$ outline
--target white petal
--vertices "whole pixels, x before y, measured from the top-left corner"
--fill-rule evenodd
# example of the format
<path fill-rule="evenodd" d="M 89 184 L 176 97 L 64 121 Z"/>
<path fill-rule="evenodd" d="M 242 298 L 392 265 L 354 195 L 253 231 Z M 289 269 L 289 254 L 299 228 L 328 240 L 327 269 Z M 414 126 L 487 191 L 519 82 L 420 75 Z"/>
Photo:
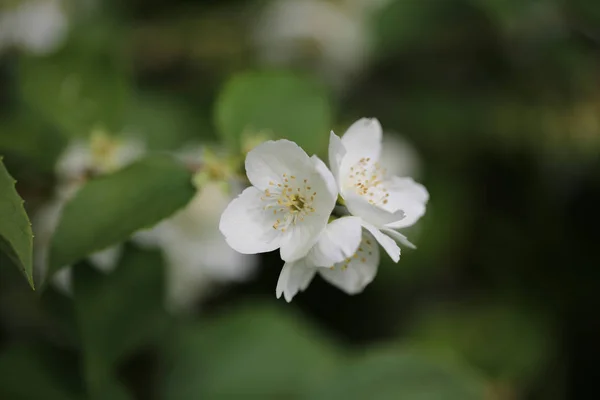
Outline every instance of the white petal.
<path fill-rule="evenodd" d="M 152 228 L 136 232 L 132 237 L 131 240 L 138 245 L 143 248 L 148 249 L 156 248 L 162 246 L 166 233 L 170 219 L 162 222 Z"/>
<path fill-rule="evenodd" d="M 249 152 L 246 158 L 245 165 L 247 175 L 251 183 L 259 189 L 264 190 L 269 187 L 269 182 L 280 182 L 283 178 L 283 174 L 300 176 L 314 172 L 314 166 L 306 152 L 293 142 L 286 140 L 278 140 L 276 141 L 267 141 L 257 146 Z"/>
<path fill-rule="evenodd" d="M 388 227 L 396 229 L 408 227 L 413 225 L 425 214 L 426 208 L 426 204 L 429 199 L 429 194 L 424 186 L 416 182 L 411 178 L 405 178 L 393 177 L 388 186 L 390 195 L 389 202 L 404 212 L 405 216 L 403 219 L 386 224 Z"/>
<path fill-rule="evenodd" d="M 346 154 L 346 150 L 339 137 L 331 130 L 330 136 L 329 149 L 328 148 L 329 165 L 331 169 L 333 175 L 341 191 L 341 183 L 340 170 L 342 162 Z"/>
<path fill-rule="evenodd" d="M 231 281 L 238 282 L 242 282 L 249 279 L 255 271 L 258 263 L 258 257 L 251 255 L 245 255 L 237 253 L 229 247 L 222 237 L 216 238 L 205 238 L 200 241 L 189 240 L 185 250 L 190 253 L 190 258 L 195 261 L 196 267 L 201 266 L 211 278 L 220 281 L 227 282 Z"/>
<path fill-rule="evenodd" d="M 328 224 L 315 245 L 311 250 L 308 255 L 311 264 L 321 267 L 329 267 L 344 260 L 354 255 L 358 248 L 361 241 L 362 233 L 361 220 L 357 217 L 343 217 Z"/>
<path fill-rule="evenodd" d="M 290 302 L 297 293 L 306 289 L 314 276 L 316 269 L 308 266 L 304 259 L 297 262 L 285 263 L 280 274 L 276 289 L 276 297 L 280 298 L 283 293 L 286 302 Z"/>
<path fill-rule="evenodd" d="M 328 169 L 326 165 L 320 158 L 315 155 L 312 155 L 311 159 L 315 167 L 317 172 L 321 175 L 331 197 L 335 202 L 338 196 L 338 187 L 336 181 L 332 172 Z"/>
<path fill-rule="evenodd" d="M 363 221 L 363 227 L 369 231 L 388 254 L 394 262 L 398 262 L 400 258 L 400 249 L 394 240 L 382 232 L 373 225 Z"/>
<path fill-rule="evenodd" d="M 400 192 L 405 196 L 409 197 L 415 200 L 423 203 L 427 203 L 429 199 L 429 194 L 426 188 L 422 185 L 416 182 L 410 177 L 397 177 L 395 176 L 390 179 L 390 184 L 388 188 L 395 191 Z"/>
<path fill-rule="evenodd" d="M 351 125 L 341 139 L 341 141 L 346 151 L 340 170 L 341 176 L 345 176 L 347 171 L 361 159 L 370 158 L 374 163 L 379 159 L 381 152 L 382 130 L 380 123 L 377 119 L 362 118 Z"/>
<path fill-rule="evenodd" d="M 398 232 L 391 229 L 383 228 L 381 231 L 395 240 L 401 244 L 407 247 L 412 249 L 416 249 L 416 246 L 411 242 L 410 242 L 406 236 Z"/>
<path fill-rule="evenodd" d="M 367 285 L 372 282 L 376 275 L 378 266 L 380 259 L 379 249 L 377 243 L 371 234 L 365 231 L 358 251 L 356 252 L 356 256 L 352 257 L 349 262 L 336 264 L 333 270 L 319 267 L 318 271 L 325 280 L 347 293 L 351 295 L 362 292 Z"/>
<path fill-rule="evenodd" d="M 90 262 L 97 268 L 102 271 L 107 273 L 113 271 L 117 264 L 121 256 L 123 250 L 121 245 L 116 245 L 92 254 L 89 257 Z"/>
<path fill-rule="evenodd" d="M 277 230 L 273 229 L 273 225 L 275 221 L 272 214 L 264 209 L 264 203 L 261 199 L 262 192 L 256 188 L 251 187 L 244 190 L 236 199 L 232 200 L 223 213 L 220 220 L 219 228 L 225 237 L 228 244 L 235 250 L 241 253 L 248 254 L 254 254 L 272 251 L 280 247 L 281 238 Z"/>
<path fill-rule="evenodd" d="M 324 230 L 327 223 L 327 219 L 306 218 L 302 223 L 299 223 L 294 226 L 290 226 L 289 230 L 282 234 L 280 254 L 282 260 L 289 262 L 293 262 L 305 257 L 315 244 L 320 236 L 321 232 Z"/>
<path fill-rule="evenodd" d="M 55 288 L 56 288 L 62 293 L 71 297 L 73 293 L 72 272 L 71 267 L 67 266 L 62 268 L 58 271 L 51 277 L 51 281 Z"/>
<path fill-rule="evenodd" d="M 55 172 L 58 178 L 63 181 L 77 179 L 82 177 L 90 166 L 92 156 L 90 151 L 89 144 L 82 140 L 75 140 L 69 144 L 60 156 L 55 167 Z"/>
<path fill-rule="evenodd" d="M 358 194 L 352 190 L 346 190 L 343 195 L 347 209 L 352 215 L 360 217 L 361 219 L 378 227 L 383 227 L 387 225 L 403 219 L 405 215 L 403 210 L 399 210 L 394 212 L 390 212 L 376 205 L 369 203 L 367 198 Z"/>

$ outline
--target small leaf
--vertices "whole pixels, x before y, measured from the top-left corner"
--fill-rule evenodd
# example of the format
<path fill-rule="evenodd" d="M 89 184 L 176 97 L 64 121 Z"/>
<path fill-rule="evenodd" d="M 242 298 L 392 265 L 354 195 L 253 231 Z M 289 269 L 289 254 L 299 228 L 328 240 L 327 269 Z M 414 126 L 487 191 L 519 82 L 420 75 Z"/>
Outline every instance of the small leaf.
<path fill-rule="evenodd" d="M 484 386 L 480 380 L 472 376 L 457 365 L 451 364 L 437 364 L 413 351 L 409 352 L 396 348 L 386 348 L 369 354 L 365 357 L 347 363 L 336 371 L 335 375 L 322 384 L 313 388 L 308 396 L 302 398 L 314 400 L 329 399 L 361 400 L 396 399 L 425 400 L 435 399 L 454 400 L 484 400 Z"/>
<path fill-rule="evenodd" d="M 182 165 L 173 158 L 166 156 L 150 156 L 112 174 L 93 179 L 83 186 L 66 206 L 52 241 L 50 253 L 50 275 L 64 266 L 74 263 L 95 252 L 126 240 L 136 231 L 151 227 L 186 205 L 197 192 L 191 182 L 191 173 Z"/>
<path fill-rule="evenodd" d="M 128 247 L 116 270 L 109 274 L 105 274 L 86 264 L 80 265 L 73 269 L 73 286 L 77 324 L 81 337 L 86 380 L 91 394 L 97 398 L 114 398 L 106 395 L 108 390 L 125 393 L 114 382 L 117 366 L 137 351 L 156 342 L 165 331 L 168 320 L 163 306 L 164 298 L 164 271 L 162 259 L 158 251 L 150 252 Z"/>
<path fill-rule="evenodd" d="M 170 366 L 163 398 L 181 400 L 207 398 L 259 398 L 263 399 L 284 398 L 293 398 L 299 393 L 327 376 L 328 372 L 339 362 L 337 349 L 304 321 L 288 310 L 256 305 L 234 311 L 208 325 L 205 323 L 185 326 L 173 340 L 169 341 Z"/>
<path fill-rule="evenodd" d="M 15 181 L 9 174 L 0 157 L 0 250 L 7 255 L 15 265 L 19 267 L 24 274 L 32 289 L 34 288 L 32 259 L 33 245 L 33 236 L 30 222 L 23 206 L 23 201 L 15 189 Z"/>
<path fill-rule="evenodd" d="M 316 153 L 326 148 L 331 127 L 331 107 L 325 92 L 312 80 L 287 72 L 273 72 L 249 72 L 234 76 L 225 86 L 217 102 L 215 116 L 217 128 L 227 141 L 239 147 L 242 135 L 266 134 L 273 139 L 284 138 L 294 141 L 310 153 Z"/>

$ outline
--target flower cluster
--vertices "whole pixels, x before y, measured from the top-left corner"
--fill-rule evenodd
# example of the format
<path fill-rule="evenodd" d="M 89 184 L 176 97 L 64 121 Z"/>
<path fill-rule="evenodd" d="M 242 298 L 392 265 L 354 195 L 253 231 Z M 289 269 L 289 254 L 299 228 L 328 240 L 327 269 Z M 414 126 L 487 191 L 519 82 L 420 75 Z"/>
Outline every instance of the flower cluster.
<path fill-rule="evenodd" d="M 324 279 L 349 294 L 360 293 L 375 277 L 379 262 L 379 244 L 396 263 L 400 257 L 400 245 L 415 248 L 398 230 L 412 225 L 424 214 L 429 195 L 426 189 L 411 178 L 391 177 L 379 162 L 382 148 L 382 128 L 377 120 L 363 118 L 352 125 L 341 138 L 331 132 L 329 148 L 329 168 L 316 156 L 309 157 L 299 146 L 288 140 L 267 141 L 248 153 L 245 163 L 246 172 L 251 185 L 229 204 L 221 216 L 220 229 L 229 245 L 238 252 L 246 254 L 262 253 L 279 249 L 284 265 L 277 284 L 276 292 L 278 299 L 282 294 L 288 302 L 300 291 L 306 288 L 318 272 Z"/>

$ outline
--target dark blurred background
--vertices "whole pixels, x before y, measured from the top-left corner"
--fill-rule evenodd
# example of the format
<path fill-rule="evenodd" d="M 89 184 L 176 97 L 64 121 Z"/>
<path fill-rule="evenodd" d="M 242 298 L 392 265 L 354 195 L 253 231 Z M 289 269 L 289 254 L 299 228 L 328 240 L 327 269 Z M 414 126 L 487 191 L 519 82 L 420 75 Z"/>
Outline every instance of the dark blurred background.
<path fill-rule="evenodd" d="M 379 118 L 388 136 L 403 141 L 391 162 L 411 161 L 403 167 L 428 188 L 431 197 L 425 217 L 407 232 L 419 250 L 404 249 L 398 265 L 384 258 L 375 281 L 360 295 L 349 296 L 318 279 L 288 304 L 273 295 L 282 263 L 278 254 L 263 254 L 253 276 L 240 282 L 218 282 L 183 313 L 162 311 L 165 269 L 160 253 L 128 242 L 116 271 L 103 275 L 85 261 L 74 269 L 74 296 L 52 286 L 33 292 L 8 260 L 0 258 L 0 397 L 8 399 L 83 398 L 96 378 L 107 391 L 96 398 L 182 399 L 203 398 L 304 398 L 303 387 L 328 387 L 314 397 L 452 399 L 461 395 L 397 391 L 390 382 L 411 382 L 423 378 L 408 360 L 395 374 L 381 373 L 381 381 L 345 394 L 332 386 L 353 388 L 362 370 L 345 371 L 355 358 L 392 354 L 398 347 L 438 365 L 458 365 L 482 383 L 484 400 L 594 398 L 598 388 L 600 348 L 598 227 L 600 223 L 600 5 L 596 0 L 421 0 L 83 1 L 3 0 L 0 9 L 0 151 L 31 216 L 53 197 L 58 181 L 54 166 L 68 144 L 99 126 L 111 134 L 136 133 L 151 151 L 175 151 L 190 143 L 227 143 L 216 109 L 235 78 L 253 72 L 296 75 L 316 86 L 327 105 L 329 126 L 302 145 L 324 157 L 329 128 L 340 134 L 351 122 L 364 116 Z M 116 353 L 109 372 L 95 370 L 94 353 Z M 256 85 L 247 102 L 260 101 L 263 86 Z M 297 109 L 273 110 L 292 120 Z M 121 309 L 124 305 L 145 314 L 138 318 Z"/>

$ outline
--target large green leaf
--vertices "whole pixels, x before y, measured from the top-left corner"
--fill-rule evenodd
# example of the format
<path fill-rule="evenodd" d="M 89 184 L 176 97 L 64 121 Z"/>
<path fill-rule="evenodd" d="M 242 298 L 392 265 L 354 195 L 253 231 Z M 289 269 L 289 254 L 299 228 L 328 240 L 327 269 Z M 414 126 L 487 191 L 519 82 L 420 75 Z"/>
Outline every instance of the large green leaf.
<path fill-rule="evenodd" d="M 316 153 L 326 148 L 331 127 L 331 108 L 326 93 L 312 80 L 289 72 L 277 71 L 243 73 L 235 76 L 226 84 L 218 99 L 215 112 L 215 122 L 220 133 L 232 144 L 239 145 L 242 134 L 252 134 L 263 133 L 273 139 L 284 138 L 294 141 L 310 153 Z"/>
<path fill-rule="evenodd" d="M 195 194 L 195 189 L 191 182 L 191 174 L 184 166 L 171 157 L 165 156 L 150 156 L 112 174 L 93 179 L 83 186 L 65 207 L 62 217 L 51 243 L 50 264 L 50 273 L 84 258 L 88 255 L 125 240 L 138 230 L 151 227 L 186 205 Z"/>
<path fill-rule="evenodd" d="M 0 156 L 0 250 L 8 256 L 15 265 L 19 267 L 24 274 L 31 287 L 34 288 L 32 259 L 33 245 L 33 236 L 30 222 L 23 206 L 23 201 L 15 189 L 15 181 L 10 175 L 6 169 Z"/>
<path fill-rule="evenodd" d="M 0 398 L 15 400 L 68 400 L 83 399 L 75 361 L 71 357 L 46 346 L 23 344 L 14 344 L 0 352 Z"/>
<path fill-rule="evenodd" d="M 395 348 L 385 348 L 346 364 L 337 371 L 335 375 L 319 386 L 315 386 L 304 399 L 342 399 L 349 400 L 356 399 L 385 400 L 390 399 L 431 400 L 435 399 L 454 400 L 484 400 L 484 387 L 481 381 L 455 364 L 437 364 L 417 353 Z"/>
<path fill-rule="evenodd" d="M 289 309 L 262 306 L 255 304 L 241 310 L 234 311 L 208 325 L 204 323 L 185 327 L 170 343 L 170 363 L 163 398 L 181 400 L 207 398 L 226 398 L 235 397 L 268 399 L 277 398 L 291 398 L 327 376 L 328 372 L 337 364 L 338 354 L 323 337 Z"/>
<path fill-rule="evenodd" d="M 114 377 L 118 365 L 138 350 L 154 344 L 164 333 L 168 320 L 164 307 L 164 271 L 162 259 L 158 251 L 149 252 L 128 247 L 116 270 L 107 275 L 86 264 L 78 265 L 73 272 L 73 285 L 77 323 L 81 337 L 86 379 L 90 393 L 96 398 L 110 398 L 105 394 L 109 392 L 121 393 Z"/>

